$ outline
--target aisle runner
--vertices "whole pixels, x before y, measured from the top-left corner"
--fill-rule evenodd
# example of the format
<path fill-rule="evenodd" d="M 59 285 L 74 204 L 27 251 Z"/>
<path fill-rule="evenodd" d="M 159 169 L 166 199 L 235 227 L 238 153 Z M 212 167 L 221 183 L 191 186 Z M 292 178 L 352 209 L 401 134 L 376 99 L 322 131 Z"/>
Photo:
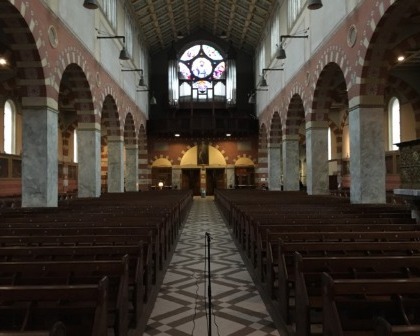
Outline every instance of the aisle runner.
<path fill-rule="evenodd" d="M 205 233 L 209 232 L 212 238 L 210 245 L 211 263 L 211 282 L 213 313 L 212 322 L 212 335 L 218 335 L 222 336 L 233 335 L 241 336 L 248 335 L 256 336 L 273 335 L 279 335 L 248 273 L 214 202 L 212 197 L 194 199 L 192 209 L 185 225 L 171 262 L 168 269 L 144 335 L 186 335 L 192 335 L 203 336 L 208 335 L 208 321 L 206 317 L 205 300 L 208 288 L 205 258 L 206 254 L 205 241 Z"/>

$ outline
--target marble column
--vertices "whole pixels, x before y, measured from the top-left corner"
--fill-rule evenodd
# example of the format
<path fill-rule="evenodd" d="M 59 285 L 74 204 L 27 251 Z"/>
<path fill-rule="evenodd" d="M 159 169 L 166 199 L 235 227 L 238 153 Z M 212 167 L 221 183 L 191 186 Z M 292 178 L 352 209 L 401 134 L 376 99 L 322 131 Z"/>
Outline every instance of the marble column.
<path fill-rule="evenodd" d="M 126 145 L 125 149 L 126 157 L 125 183 L 125 187 L 126 191 L 138 191 L 138 146 L 133 144 L 134 145 Z"/>
<path fill-rule="evenodd" d="M 235 188 L 235 167 L 233 166 L 227 166 L 226 169 L 226 188 L 230 189 L 231 188 Z"/>
<path fill-rule="evenodd" d="M 299 190 L 299 180 L 300 176 L 299 171 L 299 135 L 288 135 L 283 137 L 282 147 L 283 161 L 283 185 L 285 191 L 295 191 Z"/>
<path fill-rule="evenodd" d="M 173 167 L 172 170 L 172 188 L 175 189 L 179 190 L 181 189 L 182 177 L 182 171 L 180 167 Z"/>
<path fill-rule="evenodd" d="M 57 110 L 47 107 L 42 107 L 38 108 L 23 108 L 23 128 L 22 132 L 23 140 L 22 165 L 22 207 L 56 207 L 58 204 L 58 114 Z"/>
<path fill-rule="evenodd" d="M 364 203 L 368 204 L 375 203 L 386 203 L 386 197 L 385 180 L 386 176 L 384 146 L 383 107 L 366 107 L 356 106 L 350 110 L 349 117 L 350 145 L 350 174 L 351 180 L 350 197 L 351 203 Z"/>
<path fill-rule="evenodd" d="M 276 144 L 268 144 L 268 156 L 269 182 L 268 184 L 269 190 L 281 190 L 281 177 L 282 173 L 281 160 L 281 144 L 280 143 Z"/>
<path fill-rule="evenodd" d="M 307 161 L 306 174 L 307 194 L 311 195 L 320 195 L 329 193 L 329 181 L 328 158 L 328 126 L 327 122 L 320 122 L 312 121 L 307 123 L 306 128 L 306 157 Z"/>
<path fill-rule="evenodd" d="M 101 138 L 100 129 L 93 127 L 86 127 L 82 124 L 80 124 L 77 130 L 78 154 L 78 198 L 99 197 L 101 193 Z"/>
<path fill-rule="evenodd" d="M 123 156 L 124 144 L 122 137 L 118 136 L 108 136 L 108 181 L 107 181 L 109 193 L 115 193 L 124 192 L 124 160 Z"/>

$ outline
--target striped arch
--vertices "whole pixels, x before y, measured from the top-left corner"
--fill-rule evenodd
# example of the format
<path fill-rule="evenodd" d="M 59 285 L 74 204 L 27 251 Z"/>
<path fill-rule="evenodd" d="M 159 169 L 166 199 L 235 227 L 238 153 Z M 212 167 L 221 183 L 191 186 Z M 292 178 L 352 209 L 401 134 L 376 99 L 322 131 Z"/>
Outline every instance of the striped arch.
<path fill-rule="evenodd" d="M 122 133 L 120 120 L 116 102 L 111 95 L 107 95 L 103 101 L 101 122 L 106 130 L 106 136 L 122 136 Z"/>
<path fill-rule="evenodd" d="M 295 93 L 291 98 L 288 106 L 286 122 L 283 126 L 283 135 L 299 135 L 299 129 L 301 125 L 305 118 L 305 114 L 304 110 L 303 101 L 299 94 Z"/>
<path fill-rule="evenodd" d="M 225 149 L 222 148 L 219 144 L 210 142 L 209 141 L 208 145 L 213 147 L 219 151 L 223 156 L 223 157 L 226 162 L 226 164 L 229 164 L 229 160 L 233 163 L 235 162 L 235 158 L 230 158 L 230 157 L 225 154 L 227 154 Z M 180 152 L 178 157 L 177 158 L 178 164 L 180 164 L 182 160 L 182 159 L 187 151 L 196 146 L 197 146 L 198 142 L 194 142 L 189 145 L 185 146 L 185 148 Z M 172 159 L 171 162 L 173 161 Z"/>
<path fill-rule="evenodd" d="M 64 125 L 61 121 L 59 117 L 60 122 L 59 123 L 59 127 L 61 131 L 62 135 L 62 151 L 63 157 L 69 158 L 69 153 L 70 155 L 69 149 L 70 143 L 70 139 L 74 131 L 77 127 L 77 122 L 76 120 L 72 123 L 69 125 Z"/>
<path fill-rule="evenodd" d="M 279 112 L 275 111 L 273 115 L 271 121 L 270 134 L 269 143 L 272 144 L 280 144 L 282 140 L 282 127 Z"/>
<path fill-rule="evenodd" d="M 148 164 L 148 147 L 146 130 L 143 124 L 140 127 L 138 134 L 139 161 L 139 190 L 147 190 L 151 184 L 151 170 Z"/>
<path fill-rule="evenodd" d="M 260 185 L 262 184 L 266 184 L 266 180 L 268 176 L 268 135 L 267 128 L 265 124 L 261 124 L 259 132 L 258 155 L 258 167 L 256 170 L 256 183 Z"/>
<path fill-rule="evenodd" d="M 126 116 L 124 126 L 124 141 L 125 145 L 136 145 L 138 142 L 137 134 L 136 133 L 133 115 L 129 112 Z"/>
<path fill-rule="evenodd" d="M 329 119 L 328 114 L 331 108 L 339 107 L 340 109 L 348 108 L 348 98 L 346 80 L 342 71 L 338 64 L 332 62 L 327 64 L 319 75 L 314 92 L 314 94 L 311 113 L 306 116 L 306 121 L 326 121 Z"/>
<path fill-rule="evenodd" d="M 400 99 L 402 103 L 410 103 L 412 107 L 415 117 L 416 124 L 415 125 L 416 138 L 420 138 L 420 96 L 416 90 L 408 83 L 402 79 L 398 77 L 392 75 L 388 77 L 387 86 L 385 93 L 385 98 L 387 102 L 392 96 L 396 96 Z"/>
<path fill-rule="evenodd" d="M 364 97 L 377 96 L 383 99 L 385 90 L 386 83 L 383 74 L 387 73 L 388 67 L 393 61 L 393 55 L 389 50 L 394 50 L 394 46 L 398 43 L 397 39 L 401 38 L 400 32 L 409 21 L 411 17 L 417 17 L 419 14 L 418 1 L 414 0 L 401 1 L 389 0 L 383 0 L 381 5 L 372 10 L 370 19 L 365 26 L 367 28 L 360 35 L 364 37 L 360 42 L 360 55 L 359 60 L 360 72 L 359 87 L 360 100 L 362 104 L 366 101 L 368 103 L 371 99 Z M 410 36 L 405 38 L 406 44 L 412 50 L 412 41 Z M 375 103 L 378 104 L 377 98 Z"/>
<path fill-rule="evenodd" d="M 11 59 L 11 67 L 16 69 L 16 76 L 11 76 L 0 83 L 7 90 L 19 90 L 20 95 L 23 107 L 28 106 L 32 107 L 37 106 L 47 106 L 52 104 L 52 108 L 56 108 L 53 98 L 47 100 L 46 68 L 42 65 L 48 63 L 47 52 L 41 30 L 37 29 L 38 22 L 32 11 L 27 8 L 27 1 L 19 0 L 13 1 L 1 1 L 0 6 L 1 15 L 0 20 L 1 32 L 7 42 L 6 49 L 6 55 L 9 55 Z M 19 88 L 17 88 L 17 83 L 19 83 Z"/>

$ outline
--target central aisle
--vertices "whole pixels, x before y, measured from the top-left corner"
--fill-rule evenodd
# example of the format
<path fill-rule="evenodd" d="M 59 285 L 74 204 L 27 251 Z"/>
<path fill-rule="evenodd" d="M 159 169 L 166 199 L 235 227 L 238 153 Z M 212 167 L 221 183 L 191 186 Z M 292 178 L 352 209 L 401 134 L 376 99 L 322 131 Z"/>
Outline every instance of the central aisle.
<path fill-rule="evenodd" d="M 192 335 L 203 336 L 208 335 L 208 327 L 205 298 L 208 290 L 206 263 L 205 233 L 209 232 L 212 238 L 210 246 L 212 305 L 212 335 L 218 335 L 222 336 L 233 335 L 241 336 L 248 335 L 257 336 L 280 335 L 277 330 L 241 258 L 212 197 L 205 198 L 194 198 L 192 208 L 185 224 L 170 264 L 165 275 L 164 280 L 146 328 L 144 335 L 180 335 Z"/>

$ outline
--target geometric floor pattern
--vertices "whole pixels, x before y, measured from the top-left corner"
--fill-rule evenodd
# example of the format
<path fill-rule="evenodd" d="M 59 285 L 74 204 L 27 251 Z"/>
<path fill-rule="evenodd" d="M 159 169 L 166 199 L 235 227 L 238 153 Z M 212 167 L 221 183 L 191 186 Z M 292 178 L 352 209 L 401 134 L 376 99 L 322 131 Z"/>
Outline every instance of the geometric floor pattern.
<path fill-rule="evenodd" d="M 192 208 L 179 239 L 152 312 L 146 327 L 144 335 L 150 336 L 161 335 L 182 336 L 193 335 L 202 336 L 206 335 L 231 336 L 263 336 L 280 335 L 269 314 L 232 240 L 229 232 L 214 202 L 213 197 L 203 198 L 195 197 Z M 208 241 L 206 233 L 210 236 L 210 285 L 211 296 L 209 297 L 208 270 Z M 212 314 L 209 325 L 208 308 L 210 297 Z"/>

